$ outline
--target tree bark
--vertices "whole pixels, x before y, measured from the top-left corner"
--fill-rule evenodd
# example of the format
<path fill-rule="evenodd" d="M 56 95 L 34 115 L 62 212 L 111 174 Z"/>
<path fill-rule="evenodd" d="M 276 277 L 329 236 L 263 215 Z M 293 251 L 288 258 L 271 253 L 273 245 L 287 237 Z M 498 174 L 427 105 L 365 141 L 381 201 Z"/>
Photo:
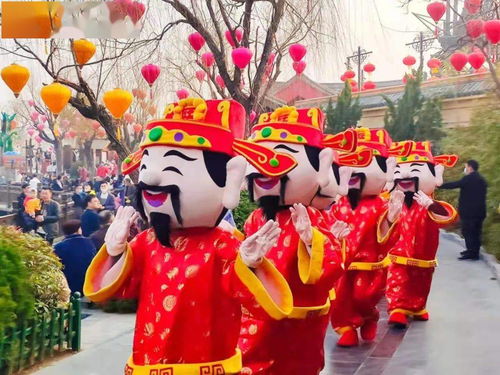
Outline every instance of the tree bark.
<path fill-rule="evenodd" d="M 56 137 L 55 138 L 53 144 L 54 151 L 56 156 L 56 170 L 58 175 L 62 174 L 63 172 L 63 164 L 62 145 L 60 140 Z"/>
<path fill-rule="evenodd" d="M 93 152 L 92 145 L 93 141 L 91 140 L 85 140 L 83 144 L 83 153 L 85 164 L 85 166 L 89 172 L 92 178 L 93 176 L 94 178 L 95 172 L 94 153 Z"/>

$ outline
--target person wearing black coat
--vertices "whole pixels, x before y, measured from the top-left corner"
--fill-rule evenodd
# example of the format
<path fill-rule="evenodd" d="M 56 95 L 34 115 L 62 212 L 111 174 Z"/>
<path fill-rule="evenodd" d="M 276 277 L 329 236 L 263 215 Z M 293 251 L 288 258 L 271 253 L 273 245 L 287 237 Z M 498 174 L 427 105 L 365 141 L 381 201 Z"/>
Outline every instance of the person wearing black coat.
<path fill-rule="evenodd" d="M 470 259 L 475 260 L 479 259 L 479 252 L 481 245 L 481 238 L 483 221 L 486 217 L 486 206 L 487 184 L 484 178 L 478 173 L 479 165 L 477 161 L 473 160 L 468 160 L 465 166 L 464 172 L 466 175 L 461 179 L 457 181 L 445 183 L 439 188 L 444 189 L 453 189 L 458 188 L 460 189 L 458 209 L 461 220 L 462 232 L 466 245 L 466 250 L 461 253 L 460 260 Z"/>
<path fill-rule="evenodd" d="M 26 183 L 25 182 L 22 186 L 22 190 L 21 194 L 17 197 L 17 207 L 16 224 L 25 232 L 29 231 L 31 229 L 27 224 L 24 219 L 23 213 L 25 212 L 24 202 L 30 189 L 30 185 Z"/>

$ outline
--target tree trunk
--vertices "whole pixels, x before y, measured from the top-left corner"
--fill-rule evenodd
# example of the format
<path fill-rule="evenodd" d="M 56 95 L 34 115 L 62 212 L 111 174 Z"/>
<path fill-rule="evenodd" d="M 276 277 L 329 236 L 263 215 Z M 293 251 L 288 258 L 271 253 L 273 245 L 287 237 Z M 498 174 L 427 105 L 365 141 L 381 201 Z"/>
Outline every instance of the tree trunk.
<path fill-rule="evenodd" d="M 58 175 L 62 174 L 63 172 L 63 164 L 62 145 L 60 140 L 56 137 L 55 138 L 53 144 L 54 151 L 56 156 L 56 170 Z"/>
<path fill-rule="evenodd" d="M 92 147 L 92 141 L 84 141 L 83 146 L 83 154 L 85 162 L 85 165 L 91 177 L 94 177 L 95 173 L 94 153 Z"/>

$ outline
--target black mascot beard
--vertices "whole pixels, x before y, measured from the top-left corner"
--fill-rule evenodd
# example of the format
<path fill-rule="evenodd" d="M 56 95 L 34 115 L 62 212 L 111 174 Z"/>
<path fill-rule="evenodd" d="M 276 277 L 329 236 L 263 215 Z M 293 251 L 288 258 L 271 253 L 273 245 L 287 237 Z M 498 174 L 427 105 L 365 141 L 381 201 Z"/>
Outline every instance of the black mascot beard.
<path fill-rule="evenodd" d="M 356 173 L 352 175 L 351 179 L 353 177 L 359 177 L 360 179 L 360 187 L 358 188 L 349 188 L 347 197 L 351 206 L 352 209 L 356 209 L 361 199 L 364 186 L 366 182 L 366 175 L 363 173 Z"/>
<path fill-rule="evenodd" d="M 142 182 L 137 183 L 136 200 L 136 208 L 139 212 L 144 220 L 147 220 L 143 203 L 143 191 L 146 190 L 157 192 L 163 192 L 169 194 L 169 195 L 177 222 L 182 225 L 183 221 L 181 216 L 180 191 L 179 187 L 176 185 L 158 186 L 148 185 Z M 170 239 L 172 229 L 171 228 L 171 219 L 170 215 L 159 212 L 150 212 L 150 224 L 152 227 L 159 242 L 164 246 L 172 247 Z"/>
<path fill-rule="evenodd" d="M 286 175 L 280 178 L 280 196 L 264 196 L 258 199 L 258 206 L 262 209 L 267 220 L 275 220 L 277 212 L 290 207 L 289 205 L 280 205 L 280 203 L 285 201 L 285 195 L 286 185 L 290 178 Z M 255 179 L 265 177 L 258 173 L 254 173 L 247 176 L 249 197 L 252 202 L 255 202 L 253 188 Z"/>
<path fill-rule="evenodd" d="M 410 181 L 414 183 L 414 185 L 415 191 L 404 191 L 404 202 L 407 207 L 410 208 L 414 202 L 414 197 L 415 193 L 419 191 L 419 178 L 417 177 L 411 177 L 413 178 L 395 179 L 394 181 L 394 185 L 390 192 L 394 191 L 394 190 L 400 182 L 408 182 Z"/>

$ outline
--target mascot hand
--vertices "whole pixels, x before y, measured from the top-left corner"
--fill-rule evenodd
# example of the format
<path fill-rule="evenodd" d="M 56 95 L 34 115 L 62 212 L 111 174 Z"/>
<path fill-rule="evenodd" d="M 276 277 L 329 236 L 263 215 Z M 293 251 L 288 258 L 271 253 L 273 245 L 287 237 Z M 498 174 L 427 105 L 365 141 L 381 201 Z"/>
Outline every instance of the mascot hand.
<path fill-rule="evenodd" d="M 311 246 L 312 242 L 312 225 L 310 220 L 309 215 L 305 206 L 299 203 L 300 204 L 295 204 L 290 208 L 292 221 L 297 233 L 299 234 L 301 241 L 308 246 Z"/>
<path fill-rule="evenodd" d="M 404 201 L 405 196 L 403 192 L 398 190 L 397 190 L 392 193 L 391 192 L 390 199 L 388 205 L 388 210 L 387 219 L 390 223 L 394 223 L 398 218 L 402 209 Z"/>
<path fill-rule="evenodd" d="M 278 224 L 272 220 L 269 220 L 255 233 L 247 238 L 241 243 L 239 251 L 243 261 L 248 267 L 255 268 L 262 262 L 262 259 L 268 251 L 276 245 L 281 231 Z"/>
<path fill-rule="evenodd" d="M 413 197 L 416 202 L 425 208 L 427 208 L 434 203 L 432 199 L 426 194 L 422 191 L 420 190 L 419 192 L 414 195 L 414 197 Z"/>
<path fill-rule="evenodd" d="M 351 230 L 351 229 L 347 223 L 343 221 L 338 220 L 332 225 L 331 229 L 330 229 L 334 237 L 340 240 L 345 238 L 350 234 Z"/>
<path fill-rule="evenodd" d="M 105 235 L 105 242 L 108 254 L 111 256 L 119 256 L 126 248 L 127 238 L 129 237 L 130 229 L 139 216 L 133 207 L 129 206 L 124 207 L 122 206 L 118 208 L 118 209 L 114 220 Z"/>

